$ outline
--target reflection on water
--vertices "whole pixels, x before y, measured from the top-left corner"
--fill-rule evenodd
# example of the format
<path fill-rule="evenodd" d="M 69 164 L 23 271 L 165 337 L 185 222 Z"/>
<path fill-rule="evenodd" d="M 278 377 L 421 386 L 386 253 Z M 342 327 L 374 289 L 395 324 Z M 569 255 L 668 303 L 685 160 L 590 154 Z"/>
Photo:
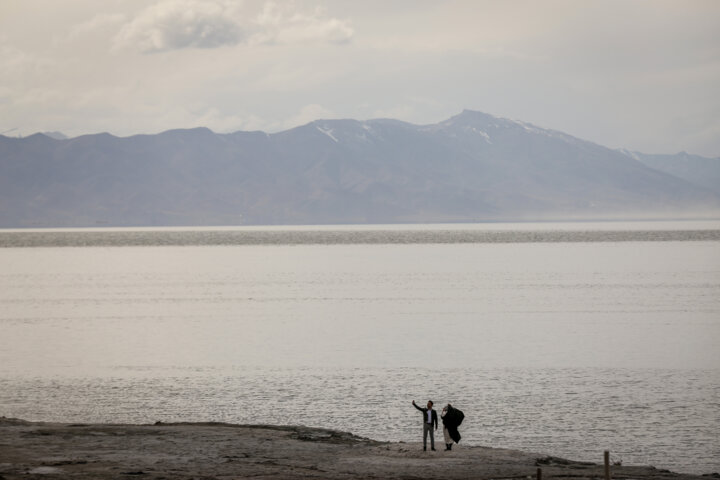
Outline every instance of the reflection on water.
<path fill-rule="evenodd" d="M 190 230 L 32 231 L 0 233 L 0 256 L 0 414 L 34 420 L 136 422 L 213 420 L 246 423 L 296 423 L 342 429 L 377 439 L 418 441 L 418 420 L 410 400 L 454 403 L 468 415 L 461 429 L 468 444 L 513 447 L 597 462 L 606 448 L 626 463 L 649 463 L 659 467 L 702 473 L 720 470 L 720 246 L 717 226 L 695 225 L 684 230 L 674 225 L 602 225 L 598 227 L 564 224 L 543 229 L 476 226 L 393 227 Z"/>

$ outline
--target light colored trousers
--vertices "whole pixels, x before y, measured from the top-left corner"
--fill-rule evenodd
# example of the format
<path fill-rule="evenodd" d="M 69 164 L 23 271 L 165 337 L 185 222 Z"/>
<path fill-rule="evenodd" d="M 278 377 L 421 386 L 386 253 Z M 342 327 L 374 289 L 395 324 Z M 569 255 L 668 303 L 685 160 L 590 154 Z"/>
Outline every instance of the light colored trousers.
<path fill-rule="evenodd" d="M 431 423 L 424 423 L 423 426 L 423 445 L 425 449 L 427 445 L 427 438 L 428 432 L 429 432 L 431 443 L 431 448 L 434 449 L 434 435 L 433 424 Z"/>

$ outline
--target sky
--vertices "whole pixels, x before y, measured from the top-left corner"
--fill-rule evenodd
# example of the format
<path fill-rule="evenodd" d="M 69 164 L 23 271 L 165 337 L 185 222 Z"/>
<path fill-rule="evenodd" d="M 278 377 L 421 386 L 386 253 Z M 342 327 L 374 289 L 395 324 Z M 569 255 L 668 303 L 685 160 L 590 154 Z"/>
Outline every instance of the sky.
<path fill-rule="evenodd" d="M 393 118 L 417 124 L 437 123 L 468 109 L 551 128 L 610 147 L 653 153 L 688 153 L 720 158 L 720 1 L 710 0 L 584 0 L 472 0 L 468 1 L 386 0 L 281 1 L 251 0 L 0 0 L 0 135 L 25 136 L 38 131 L 59 131 L 69 136 L 105 132 L 121 136 L 203 126 L 221 134 L 242 130 L 282 131 L 318 119 L 349 118 L 358 119 Z"/>

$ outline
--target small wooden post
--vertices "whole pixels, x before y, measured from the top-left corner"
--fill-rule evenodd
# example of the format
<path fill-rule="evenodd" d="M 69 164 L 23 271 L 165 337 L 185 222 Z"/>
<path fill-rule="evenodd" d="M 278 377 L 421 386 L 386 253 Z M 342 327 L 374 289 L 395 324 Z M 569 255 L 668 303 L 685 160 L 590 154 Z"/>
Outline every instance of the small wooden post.
<path fill-rule="evenodd" d="M 604 464 L 605 480 L 611 480 L 610 472 L 609 455 L 609 451 L 605 450 L 607 451 L 604 451 Z"/>
<path fill-rule="evenodd" d="M 537 468 L 536 480 L 542 480 L 542 470 L 541 468 Z"/>

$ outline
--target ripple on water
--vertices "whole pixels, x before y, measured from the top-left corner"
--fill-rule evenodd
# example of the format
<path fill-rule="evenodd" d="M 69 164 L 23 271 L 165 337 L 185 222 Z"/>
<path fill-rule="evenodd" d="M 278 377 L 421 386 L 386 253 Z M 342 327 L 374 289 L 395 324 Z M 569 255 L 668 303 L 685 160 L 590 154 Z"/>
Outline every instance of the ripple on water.
<path fill-rule="evenodd" d="M 467 414 L 461 429 L 464 444 L 515 448 L 588 461 L 602 461 L 602 451 L 608 449 L 626 464 L 647 464 L 687 473 L 708 473 L 720 469 L 716 454 L 720 449 L 720 414 L 716 400 L 720 394 L 720 372 L 715 370 L 697 371 L 586 369 L 427 370 L 422 376 L 413 369 L 360 369 L 351 371 L 335 369 L 208 369 L 184 371 L 151 368 L 133 371 L 131 375 L 102 378 L 0 378 L 0 404 L 4 404 L 6 416 L 42 421 L 148 423 L 159 421 L 218 421 L 238 423 L 299 424 L 337 429 L 380 440 L 419 441 L 419 417 L 409 402 L 433 399 L 439 408 L 449 401 Z M 621 394 L 609 386 L 622 384 Z"/>

